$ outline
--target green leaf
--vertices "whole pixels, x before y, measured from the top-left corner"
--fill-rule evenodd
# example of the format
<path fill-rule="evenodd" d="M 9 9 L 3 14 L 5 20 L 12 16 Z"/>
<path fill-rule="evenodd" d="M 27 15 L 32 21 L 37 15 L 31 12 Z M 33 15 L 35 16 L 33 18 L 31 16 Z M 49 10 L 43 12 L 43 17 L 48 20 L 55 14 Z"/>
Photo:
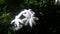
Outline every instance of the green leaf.
<path fill-rule="evenodd" d="M 0 4 L 6 3 L 5 2 L 5 0 L 0 0 Z"/>
<path fill-rule="evenodd" d="M 8 34 L 12 34 L 11 33 L 8 29 Z"/>

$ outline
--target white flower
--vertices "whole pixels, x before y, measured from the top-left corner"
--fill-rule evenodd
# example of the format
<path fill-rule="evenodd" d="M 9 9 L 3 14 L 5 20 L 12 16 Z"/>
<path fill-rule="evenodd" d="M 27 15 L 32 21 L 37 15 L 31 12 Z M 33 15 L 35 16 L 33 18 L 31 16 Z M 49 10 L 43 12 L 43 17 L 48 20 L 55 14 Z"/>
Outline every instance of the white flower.
<path fill-rule="evenodd" d="M 15 26 L 19 26 L 19 22 L 22 23 L 23 23 L 22 20 L 21 21 L 18 17 L 17 19 L 17 15 L 14 20 L 11 21 L 11 24 L 15 23 L 14 24 Z"/>
<path fill-rule="evenodd" d="M 19 29 L 23 27 L 22 26 L 20 23 L 24 23 L 18 18 L 17 19 L 17 15 L 14 20 L 11 21 L 11 24 L 15 24 L 14 25 L 15 28 L 13 29 L 14 31 Z"/>
<path fill-rule="evenodd" d="M 26 17 L 22 20 L 26 20 L 25 26 L 26 25 L 28 25 L 29 24 L 31 28 L 34 23 L 35 25 L 35 21 L 33 20 L 38 20 L 38 18 L 33 16 L 36 14 L 32 11 L 31 10 L 30 8 L 28 11 L 27 9 L 27 12 L 22 15 Z"/>
<path fill-rule="evenodd" d="M 34 16 L 36 14 L 32 11 L 30 10 L 32 9 L 28 9 L 28 11 L 26 8 L 25 10 L 20 12 L 16 17 L 15 15 L 15 19 L 11 21 L 11 24 L 13 24 L 13 22 L 15 27 L 14 30 L 18 30 L 18 29 L 22 28 L 23 25 L 21 24 L 28 25 L 29 24 L 31 28 L 34 23 L 35 25 L 35 21 L 33 20 L 38 20 L 38 18 Z M 26 18 L 20 19 L 22 15 Z M 24 22 L 25 20 L 25 24 Z"/>

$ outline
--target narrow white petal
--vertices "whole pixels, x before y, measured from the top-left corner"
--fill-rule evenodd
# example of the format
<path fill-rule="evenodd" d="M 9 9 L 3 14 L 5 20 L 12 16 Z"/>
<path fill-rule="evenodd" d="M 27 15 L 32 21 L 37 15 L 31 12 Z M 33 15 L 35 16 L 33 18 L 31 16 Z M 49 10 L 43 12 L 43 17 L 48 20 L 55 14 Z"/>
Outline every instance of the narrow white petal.
<path fill-rule="evenodd" d="M 12 20 L 10 24 L 11 24 L 16 20 Z"/>
<path fill-rule="evenodd" d="M 28 19 L 25 24 L 26 25 L 28 25 L 29 21 Z"/>
<path fill-rule="evenodd" d="M 27 19 L 28 18 L 23 18 L 22 21 L 26 21 Z"/>
<path fill-rule="evenodd" d="M 32 21 L 30 19 L 29 24 L 31 28 L 32 26 Z"/>
<path fill-rule="evenodd" d="M 39 20 L 39 18 L 35 17 L 32 18 L 35 20 Z"/>
<path fill-rule="evenodd" d="M 36 24 L 34 20 L 33 19 L 32 22 L 35 26 Z"/>

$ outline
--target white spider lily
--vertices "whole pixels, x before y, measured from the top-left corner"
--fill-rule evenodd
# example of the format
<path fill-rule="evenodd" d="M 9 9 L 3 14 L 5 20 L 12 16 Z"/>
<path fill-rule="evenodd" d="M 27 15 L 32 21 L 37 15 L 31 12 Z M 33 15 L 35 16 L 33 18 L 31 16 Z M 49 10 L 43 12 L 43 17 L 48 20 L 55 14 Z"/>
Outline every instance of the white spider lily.
<path fill-rule="evenodd" d="M 14 24 L 14 26 L 17 28 L 13 28 L 17 30 L 22 27 L 22 25 L 22 24 L 26 25 L 28 25 L 29 24 L 31 28 L 34 23 L 35 25 L 35 21 L 33 20 L 38 20 L 38 18 L 34 16 L 36 14 L 32 11 L 31 10 L 31 9 L 26 10 L 28 9 L 25 9 L 25 10 L 21 12 L 16 16 L 15 15 L 15 19 L 11 21 L 11 24 L 15 23 Z M 26 18 L 20 19 L 22 15 Z M 25 20 L 25 24 L 24 22 Z M 19 23 L 23 23 L 21 24 Z M 20 25 L 21 25 L 21 26 L 20 27 Z"/>
<path fill-rule="evenodd" d="M 11 25 L 13 22 L 15 26 L 19 26 L 19 22 L 22 23 L 24 22 L 18 18 L 17 19 L 17 15 L 14 20 L 11 21 Z"/>
<path fill-rule="evenodd" d="M 37 19 L 39 18 L 35 17 L 34 16 L 35 13 L 29 9 L 30 10 L 26 10 L 28 11 L 22 15 L 26 17 L 22 20 L 26 20 L 25 26 L 26 25 L 28 25 L 29 24 L 31 28 L 34 23 L 35 25 L 35 21 L 33 20 L 39 20 Z"/>
<path fill-rule="evenodd" d="M 23 23 L 23 21 L 21 21 L 18 17 L 17 19 L 17 15 L 14 20 L 11 21 L 11 24 L 15 23 L 14 24 L 15 28 L 13 29 L 14 31 L 19 29 L 22 28 L 22 25 L 18 23 Z"/>

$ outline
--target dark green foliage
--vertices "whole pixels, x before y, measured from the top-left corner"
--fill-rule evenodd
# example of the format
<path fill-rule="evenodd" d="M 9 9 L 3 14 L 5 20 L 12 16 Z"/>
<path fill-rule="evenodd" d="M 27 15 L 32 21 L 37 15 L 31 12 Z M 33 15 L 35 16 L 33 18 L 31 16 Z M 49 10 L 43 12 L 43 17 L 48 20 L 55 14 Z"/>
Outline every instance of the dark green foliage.
<path fill-rule="evenodd" d="M 59 27 L 60 23 L 60 6 L 56 5 L 54 5 L 54 0 L 0 0 L 0 33 L 3 34 L 8 34 L 6 33 L 11 34 L 30 34 L 28 33 L 32 34 L 31 33 L 37 34 L 39 33 L 42 34 L 40 33 L 45 34 L 56 34 L 56 27 L 58 29 L 57 32 L 60 32 L 60 25 Z M 29 26 L 25 26 L 21 29 L 15 32 L 9 29 L 10 25 L 9 25 L 11 21 L 14 17 L 16 15 L 22 10 L 25 9 L 29 9 L 30 8 L 35 12 L 37 17 L 39 17 L 39 21 L 36 21 L 36 26 L 33 26 L 31 29 Z"/>

